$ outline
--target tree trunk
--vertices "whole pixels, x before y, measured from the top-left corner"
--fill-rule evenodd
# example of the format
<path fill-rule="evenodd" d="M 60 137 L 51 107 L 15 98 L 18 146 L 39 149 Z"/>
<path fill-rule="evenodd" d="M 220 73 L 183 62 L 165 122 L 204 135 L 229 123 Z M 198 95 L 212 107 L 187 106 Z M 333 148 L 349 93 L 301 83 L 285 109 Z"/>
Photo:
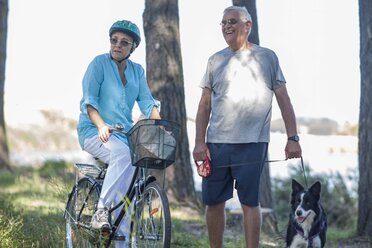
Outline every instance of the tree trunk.
<path fill-rule="evenodd" d="M 266 163 L 263 169 L 261 177 L 260 186 L 260 192 L 259 196 L 260 202 L 262 209 L 261 208 L 262 216 L 262 230 L 266 233 L 279 233 L 278 227 L 277 224 L 277 220 L 274 209 L 274 203 L 272 195 L 271 186 L 270 168 L 268 163 Z"/>
<path fill-rule="evenodd" d="M 249 41 L 255 44 L 259 45 L 259 40 L 257 16 L 256 3 L 256 1 L 254 0 L 233 0 L 233 5 L 238 6 L 245 6 L 250 14 L 252 18 L 253 26 L 250 34 L 248 38 Z"/>
<path fill-rule="evenodd" d="M 372 74 L 371 70 L 372 66 L 372 14 L 372 2 L 369 0 L 359 0 L 360 35 L 360 61 L 361 83 L 360 109 L 359 124 L 359 187 L 358 192 L 359 196 L 358 203 L 358 216 L 357 231 L 359 235 L 366 235 L 370 237 L 372 236 L 372 199 L 371 195 L 372 179 L 372 107 L 372 102 L 371 98 L 372 92 Z"/>
<path fill-rule="evenodd" d="M 146 41 L 146 63 L 147 79 L 151 90 L 155 98 L 161 101 L 161 114 L 162 118 L 177 122 L 181 127 L 180 138 L 178 143 L 176 160 L 174 164 L 167 169 L 167 181 L 170 192 L 176 201 L 181 202 L 195 206 L 199 206 L 199 203 L 194 186 L 193 175 L 190 159 L 190 155 L 186 124 L 187 118 L 185 103 L 184 83 L 183 76 L 182 60 L 180 44 L 178 0 L 146 0 L 143 16 L 143 22 Z"/>
<path fill-rule="evenodd" d="M 4 114 L 4 95 L 5 73 L 6 52 L 7 30 L 8 6 L 8 0 L 0 0 L 0 169 L 4 167 L 10 169 L 9 153 L 8 148 L 6 130 Z"/>
<path fill-rule="evenodd" d="M 262 172 L 260 184 L 260 202 L 262 209 L 262 230 L 267 233 L 272 232 L 278 232 L 276 216 L 274 210 L 274 202 L 272 196 L 270 176 L 270 171 L 269 164 L 265 164 L 264 168 Z M 257 18 L 256 1 L 254 0 L 233 0 L 233 5 L 238 6 L 245 6 L 250 14 L 251 15 L 253 24 L 251 32 L 248 38 L 249 41 L 255 44 L 259 45 L 258 22 Z"/>

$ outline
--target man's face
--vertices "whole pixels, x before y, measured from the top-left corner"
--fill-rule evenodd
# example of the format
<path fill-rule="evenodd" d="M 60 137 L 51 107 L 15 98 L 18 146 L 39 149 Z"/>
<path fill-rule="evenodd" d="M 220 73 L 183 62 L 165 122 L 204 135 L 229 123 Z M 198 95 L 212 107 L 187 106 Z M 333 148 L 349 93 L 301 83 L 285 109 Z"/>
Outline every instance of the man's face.
<path fill-rule="evenodd" d="M 224 15 L 222 20 L 221 23 L 222 31 L 224 38 L 226 42 L 231 48 L 235 50 L 241 48 L 241 46 L 245 44 L 245 42 L 247 39 L 249 31 L 251 27 L 251 22 L 247 21 L 242 21 L 240 17 L 239 12 L 235 11 L 229 11 Z"/>

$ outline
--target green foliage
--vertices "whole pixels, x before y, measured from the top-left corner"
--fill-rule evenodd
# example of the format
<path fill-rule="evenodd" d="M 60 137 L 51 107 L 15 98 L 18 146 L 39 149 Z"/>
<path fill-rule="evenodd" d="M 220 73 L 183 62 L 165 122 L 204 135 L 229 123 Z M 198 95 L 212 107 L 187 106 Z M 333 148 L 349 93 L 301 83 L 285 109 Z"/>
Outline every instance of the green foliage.
<path fill-rule="evenodd" d="M 209 245 L 208 239 L 204 230 L 199 227 L 204 227 L 206 226 L 205 222 L 200 224 L 200 223 L 191 222 L 174 218 L 172 218 L 172 227 L 174 231 L 172 233 L 172 247 L 178 248 L 185 247 L 208 247 Z"/>
<path fill-rule="evenodd" d="M 356 235 L 355 230 L 348 228 L 350 229 L 341 228 L 343 229 L 335 228 L 329 228 L 327 232 L 327 238 L 330 240 L 334 240 L 334 241 L 347 239 L 351 237 Z"/>
<path fill-rule="evenodd" d="M 71 170 L 72 164 L 67 162 L 63 160 L 48 160 L 43 163 L 43 164 L 38 170 L 39 175 L 46 178 L 49 177 L 54 177 L 63 176 L 67 174 L 72 171 Z"/>
<path fill-rule="evenodd" d="M 15 180 L 15 178 L 13 174 L 11 174 L 11 172 L 3 170 L 1 171 L 0 172 L 0 188 L 3 188 L 8 186 L 12 184 L 14 184 Z"/>
<path fill-rule="evenodd" d="M 317 174 L 312 172 L 308 166 L 305 166 L 305 168 L 309 188 L 315 181 L 320 181 L 322 186 L 321 193 L 321 203 L 327 215 L 328 221 L 328 225 L 341 230 L 344 229 L 350 229 L 351 227 L 355 227 L 356 223 L 357 201 L 357 192 L 355 191 L 355 187 L 347 187 L 347 183 L 340 173 Z M 290 168 L 289 178 L 273 178 L 273 193 L 275 198 L 276 208 L 276 212 L 280 223 L 287 223 L 290 209 L 291 182 L 293 177 L 295 179 L 305 186 L 303 173 L 301 167 L 292 165 Z M 355 184 L 357 180 L 355 175 L 349 175 L 348 179 L 351 184 Z"/>
<path fill-rule="evenodd" d="M 62 171 L 69 171 L 68 166 L 62 162 L 55 163 L 50 160 L 38 169 L 26 168 L 18 168 L 15 174 L 1 174 L 0 179 L 1 184 L 0 191 L 0 247 L 42 247 L 58 248 L 64 246 L 64 226 L 63 211 L 67 195 L 67 188 L 69 191 L 73 183 L 73 178 L 67 173 L 63 174 Z"/>
<path fill-rule="evenodd" d="M 22 247 L 22 242 L 21 242 L 23 235 L 21 230 L 23 226 L 23 221 L 19 214 L 14 209 L 14 207 L 11 202 L 8 195 L 0 193 L 0 247 Z"/>
<path fill-rule="evenodd" d="M 0 247 L 40 247 L 57 248 L 64 247 L 64 241 L 65 237 L 63 213 L 68 194 L 74 184 L 73 165 L 61 161 L 47 161 L 37 169 L 25 168 L 18 169 L 16 175 L 9 172 L 0 173 Z M 308 183 L 311 184 L 317 180 L 322 181 L 322 203 L 326 209 L 329 220 L 327 247 L 340 247 L 331 243 L 339 244 L 343 240 L 349 240 L 355 232 L 355 214 L 349 214 L 356 212 L 356 193 L 353 187 L 351 192 L 344 179 L 338 174 L 317 175 L 311 172 L 307 166 Z M 209 247 L 206 225 L 204 215 L 197 212 L 185 211 L 185 208 L 172 208 L 172 248 L 191 247 Z M 302 170 L 293 166 L 289 178 L 283 179 L 273 179 L 273 183 L 277 206 L 277 215 L 281 220 L 279 230 L 285 230 L 289 210 L 289 195 L 291 191 L 291 177 L 303 182 Z M 227 212 L 227 225 L 224 238 L 224 247 L 229 248 L 245 246 L 242 226 L 239 221 L 234 219 Z M 283 247 L 283 240 L 276 237 L 263 234 L 261 238 L 262 244 L 259 248 L 270 247 Z M 355 180 L 355 175 L 350 175 L 350 181 Z"/>

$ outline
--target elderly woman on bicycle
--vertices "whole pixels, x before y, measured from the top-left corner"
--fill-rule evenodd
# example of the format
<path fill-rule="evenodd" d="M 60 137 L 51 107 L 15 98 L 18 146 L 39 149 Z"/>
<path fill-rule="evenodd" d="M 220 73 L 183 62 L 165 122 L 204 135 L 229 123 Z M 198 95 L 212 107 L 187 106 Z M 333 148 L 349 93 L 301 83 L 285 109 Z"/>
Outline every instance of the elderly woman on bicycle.
<path fill-rule="evenodd" d="M 160 119 L 158 108 L 160 103 L 152 97 L 146 80 L 144 70 L 141 65 L 129 60 L 130 55 L 141 42 L 139 28 L 133 22 L 122 20 L 114 23 L 109 30 L 110 44 L 111 42 L 110 52 L 96 56 L 89 65 L 84 76 L 82 84 L 83 88 L 83 96 L 80 103 L 80 115 L 77 129 L 80 144 L 82 149 L 109 165 L 103 184 L 97 210 L 92 219 L 92 228 L 109 230 L 108 209 L 114 204 L 118 203 L 127 192 L 135 170 L 131 163 L 131 158 L 127 138 L 123 135 L 118 133 L 110 134 L 109 127 L 117 122 L 123 124 L 126 131 L 133 127 L 132 112 L 135 102 L 137 102 L 142 114 L 148 118 L 155 119 Z M 123 230 L 125 236 L 128 230 Z"/>

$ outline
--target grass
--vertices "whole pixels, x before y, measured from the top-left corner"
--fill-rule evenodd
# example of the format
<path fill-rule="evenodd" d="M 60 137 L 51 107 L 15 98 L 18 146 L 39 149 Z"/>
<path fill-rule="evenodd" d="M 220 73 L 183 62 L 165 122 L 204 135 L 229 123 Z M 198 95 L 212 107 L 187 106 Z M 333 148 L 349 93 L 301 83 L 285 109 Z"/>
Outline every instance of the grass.
<path fill-rule="evenodd" d="M 5 171 L 0 172 L 0 247 L 12 247 L 59 248 L 64 246 L 64 224 L 63 213 L 68 193 L 74 182 L 72 165 L 61 162 L 47 162 L 40 169 L 22 168 L 17 168 L 16 173 L 12 173 Z M 191 247 L 209 247 L 205 221 L 203 215 L 196 211 L 186 208 L 172 206 L 171 210 L 172 218 L 172 248 Z M 229 221 L 228 215 L 227 227 L 224 240 L 226 248 L 244 247 L 244 239 L 240 222 Z M 354 247 L 352 246 L 339 246 L 340 242 L 349 241 L 354 237 L 355 226 L 348 229 L 338 229 L 330 227 L 328 233 L 327 247 Z M 261 238 L 262 242 L 261 248 L 270 247 L 284 247 L 283 238 L 278 235 L 267 235 L 263 233 Z M 357 247 L 370 247 L 368 246 L 353 246 Z"/>
<path fill-rule="evenodd" d="M 64 203 L 67 193 L 62 196 L 62 192 L 57 188 L 65 184 L 64 178 L 53 178 L 43 177 L 38 170 L 23 169 L 17 171 L 16 175 L 8 172 L 2 172 L 0 176 L 0 189 L 1 199 L 5 199 L 0 206 L 0 218 L 4 220 L 0 228 L 0 232 L 3 233 L 0 239 L 0 247 L 64 247 L 64 242 L 63 215 Z M 4 223 L 10 223 L 5 226 Z"/>

